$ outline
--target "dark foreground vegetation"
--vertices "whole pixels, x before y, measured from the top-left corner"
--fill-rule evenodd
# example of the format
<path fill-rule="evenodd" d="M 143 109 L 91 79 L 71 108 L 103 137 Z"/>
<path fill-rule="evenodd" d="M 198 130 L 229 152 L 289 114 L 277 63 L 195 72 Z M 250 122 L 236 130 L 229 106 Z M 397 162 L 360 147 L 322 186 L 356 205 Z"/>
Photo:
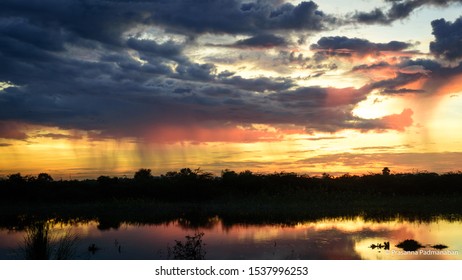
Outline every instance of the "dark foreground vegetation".
<path fill-rule="evenodd" d="M 360 215 L 368 219 L 387 219 L 399 217 L 407 219 L 431 219 L 435 217 L 443 217 L 447 219 L 459 219 L 462 215 L 462 172 L 439 174 L 426 172 L 420 173 L 391 174 L 389 168 L 384 168 L 383 173 L 358 176 L 346 175 L 335 177 L 325 174 L 320 177 L 313 177 L 291 173 L 257 174 L 247 171 L 238 173 L 226 170 L 218 177 L 206 172 L 186 168 L 156 177 L 152 175 L 150 169 L 141 169 L 135 173 L 133 178 L 125 178 L 102 176 L 95 180 L 55 180 L 47 174 L 41 173 L 37 177 L 14 174 L 0 180 L 0 226 L 7 227 L 18 226 L 19 219 L 26 224 L 28 220 L 47 219 L 82 220 L 99 220 L 102 229 L 116 227 L 122 222 L 143 223 L 167 222 L 180 219 L 187 227 L 205 226 L 215 217 L 219 217 L 224 224 L 245 223 L 295 223 L 301 221 L 326 217 L 352 217 Z"/>
<path fill-rule="evenodd" d="M 228 170 L 223 171 L 221 176 L 217 177 L 210 173 L 185 168 L 178 171 L 169 172 L 157 177 L 151 175 L 151 169 L 141 169 L 135 173 L 133 178 L 101 176 L 94 180 L 55 180 L 48 174 L 42 173 L 37 176 L 23 176 L 19 173 L 10 175 L 0 181 L 0 197 L 4 200 L 35 202 L 79 202 L 102 201 L 110 199 L 153 199 L 166 202 L 202 202 L 220 199 L 241 199 L 251 196 L 255 198 L 293 198 L 298 200 L 313 197 L 320 197 L 327 199 L 341 197 L 356 197 L 373 196 L 378 198 L 402 196 L 407 197 L 423 196 L 462 195 L 462 172 L 441 174 L 425 172 L 418 173 L 391 174 L 386 167 L 381 174 L 371 174 L 359 176 L 346 174 L 337 178 L 326 174 L 320 177 L 313 177 L 291 173 L 256 174 L 248 171 L 238 173 Z"/>

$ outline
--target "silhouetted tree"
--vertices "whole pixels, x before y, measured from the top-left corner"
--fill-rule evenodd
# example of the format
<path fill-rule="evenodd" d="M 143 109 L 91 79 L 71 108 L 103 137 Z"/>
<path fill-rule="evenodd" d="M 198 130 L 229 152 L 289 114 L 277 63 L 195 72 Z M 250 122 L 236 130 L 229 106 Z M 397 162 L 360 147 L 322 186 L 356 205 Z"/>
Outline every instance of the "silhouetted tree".
<path fill-rule="evenodd" d="M 36 179 L 38 182 L 49 183 L 49 182 L 53 182 L 53 179 L 49 174 L 45 173 L 42 173 L 38 174 L 38 175 Z"/>
<path fill-rule="evenodd" d="M 246 170 L 241 172 L 240 171 L 239 176 L 244 177 L 249 177 L 253 176 L 253 172 L 249 170 Z"/>
<path fill-rule="evenodd" d="M 108 186 L 114 183 L 115 183 L 113 179 L 108 176 L 101 175 L 103 176 L 99 176 L 97 179 L 98 184 L 102 186 Z"/>
<path fill-rule="evenodd" d="M 212 173 L 202 171 L 200 168 L 193 170 L 189 168 L 183 168 L 178 172 L 174 171 L 170 171 L 166 173 L 163 177 L 170 178 L 175 178 L 192 180 L 199 179 L 210 179 L 214 178 Z"/>
<path fill-rule="evenodd" d="M 8 178 L 9 183 L 16 185 L 25 183 L 26 181 L 26 179 L 19 173 L 14 173 L 16 174 L 11 174 L 7 176 Z"/>
<path fill-rule="evenodd" d="M 390 175 L 390 171 L 391 172 L 389 168 L 388 167 L 384 167 L 386 168 L 383 168 L 382 173 L 385 177 L 386 176 Z"/>
<path fill-rule="evenodd" d="M 151 169 L 144 169 L 142 168 L 135 172 L 134 177 L 135 181 L 139 182 L 144 183 L 153 179 L 153 177 L 151 173 Z"/>
<path fill-rule="evenodd" d="M 238 174 L 234 171 L 227 169 L 223 170 L 222 169 L 221 175 L 222 181 L 225 182 L 235 181 L 238 177 Z"/>
<path fill-rule="evenodd" d="M 194 172 L 199 179 L 204 180 L 209 180 L 213 178 L 213 174 L 209 172 L 206 172 L 202 170 L 199 168 L 197 168 Z"/>
<path fill-rule="evenodd" d="M 179 173 L 179 176 L 184 177 L 195 178 L 197 177 L 197 173 L 192 171 L 190 168 L 182 168 Z"/>

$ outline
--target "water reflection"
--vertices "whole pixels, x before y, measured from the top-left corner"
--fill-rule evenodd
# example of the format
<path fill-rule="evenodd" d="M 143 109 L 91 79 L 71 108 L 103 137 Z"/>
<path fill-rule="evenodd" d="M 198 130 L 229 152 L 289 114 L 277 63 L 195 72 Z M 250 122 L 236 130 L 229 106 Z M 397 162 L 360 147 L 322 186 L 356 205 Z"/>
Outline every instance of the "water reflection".
<path fill-rule="evenodd" d="M 237 259 L 461 259 L 462 245 L 461 238 L 462 222 L 458 221 L 437 220 L 429 222 L 408 221 L 397 219 L 386 221 L 368 221 L 360 217 L 352 219 L 338 218 L 323 219 L 290 225 L 280 225 L 224 224 L 218 217 L 210 219 L 192 222 L 184 219 L 156 224 L 138 224 L 124 223 L 101 226 L 101 221 L 95 221 L 56 225 L 50 230 L 68 231 L 79 237 L 80 241 L 76 248 L 75 258 L 80 259 L 172 259 L 176 258 Z M 24 240 L 25 231 L 0 230 L 0 258 L 5 259 L 18 258 L 11 255 L 11 251 Z M 411 244 L 406 240 L 412 240 L 421 246 L 410 253 L 402 246 Z"/>

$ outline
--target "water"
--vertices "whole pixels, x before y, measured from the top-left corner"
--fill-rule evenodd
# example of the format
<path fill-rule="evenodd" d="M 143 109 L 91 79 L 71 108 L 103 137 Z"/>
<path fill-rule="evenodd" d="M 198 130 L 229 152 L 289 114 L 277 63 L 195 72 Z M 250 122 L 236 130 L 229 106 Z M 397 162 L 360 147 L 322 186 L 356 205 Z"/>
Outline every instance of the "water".
<path fill-rule="evenodd" d="M 201 250 L 205 253 L 205 259 L 324 259 L 328 260 L 349 259 L 462 259 L 462 222 L 439 219 L 431 222 L 415 222 L 399 220 L 383 221 L 365 221 L 361 216 L 353 219 L 341 218 L 332 218 L 287 225 L 260 225 L 244 224 L 224 225 L 219 218 L 211 219 L 206 226 L 193 228 L 182 220 L 158 224 L 123 224 L 102 230 L 97 221 L 67 224 L 53 223 L 50 229 L 50 235 L 56 240 L 69 233 L 78 236 L 78 241 L 75 245 L 75 253 L 71 258 L 80 259 L 170 259 L 174 257 L 173 250 L 177 241 L 186 242 L 185 236 L 193 236 L 199 232 L 203 233 Z M 22 259 L 24 255 L 20 248 L 24 246 L 25 231 L 0 229 L 0 259 Z M 405 251 L 395 246 L 406 239 L 414 240 L 425 246 L 416 251 Z M 448 247 L 441 250 L 430 247 L 439 243 Z M 384 247 L 385 242 L 389 242 L 389 248 Z"/>

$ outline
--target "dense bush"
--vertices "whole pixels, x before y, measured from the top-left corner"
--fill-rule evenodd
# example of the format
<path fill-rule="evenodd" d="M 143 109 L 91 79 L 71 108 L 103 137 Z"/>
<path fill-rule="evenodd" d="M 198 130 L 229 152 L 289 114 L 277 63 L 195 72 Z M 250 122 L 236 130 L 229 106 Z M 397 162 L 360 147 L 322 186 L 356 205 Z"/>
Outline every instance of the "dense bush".
<path fill-rule="evenodd" d="M 111 199 L 154 199 L 164 201 L 206 201 L 220 199 L 238 199 L 250 197 L 309 199 L 319 197 L 325 198 L 334 197 L 389 196 L 422 196 L 462 194 L 462 172 L 440 174 L 427 172 L 413 173 L 391 174 L 388 169 L 379 174 L 369 174 L 360 176 L 347 174 L 337 177 L 326 174 L 320 177 L 313 177 L 291 173 L 257 174 L 247 170 L 239 173 L 229 170 L 224 170 L 219 178 L 199 169 L 194 170 L 184 168 L 178 171 L 172 171 L 157 177 L 153 176 L 150 169 L 140 169 L 135 173 L 133 178 L 125 178 L 101 176 L 94 180 L 54 180 L 49 174 L 41 173 L 36 177 L 28 175 L 23 177 L 20 173 L 12 174 L 0 180 L 0 199 L 46 202 L 61 201 L 97 201 Z"/>

